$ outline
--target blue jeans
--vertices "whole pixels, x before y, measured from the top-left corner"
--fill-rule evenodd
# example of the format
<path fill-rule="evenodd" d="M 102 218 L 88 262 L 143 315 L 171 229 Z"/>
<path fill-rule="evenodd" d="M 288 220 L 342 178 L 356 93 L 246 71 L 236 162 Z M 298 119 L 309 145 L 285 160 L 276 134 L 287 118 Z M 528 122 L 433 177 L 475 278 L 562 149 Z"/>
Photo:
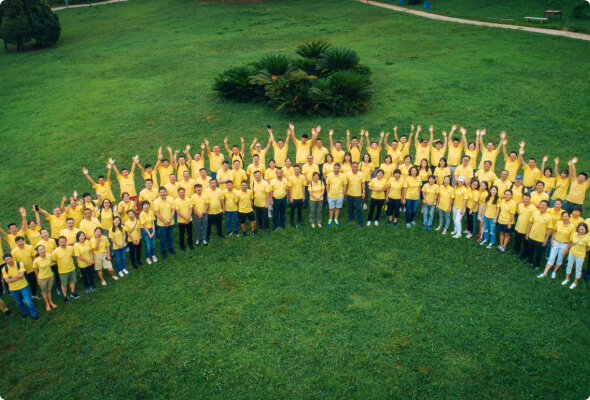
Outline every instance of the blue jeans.
<path fill-rule="evenodd" d="M 166 250 L 173 251 L 173 235 L 174 225 L 167 226 L 169 227 L 163 226 L 157 226 L 160 233 L 160 248 L 162 254 L 166 254 Z"/>
<path fill-rule="evenodd" d="M 309 206 L 309 200 L 310 196 L 309 195 L 308 186 L 305 186 L 304 190 L 305 190 L 304 202 L 304 206 L 307 207 Z"/>
<path fill-rule="evenodd" d="M 488 240 L 489 239 L 490 244 L 494 244 L 495 243 L 496 231 L 496 225 L 493 218 L 488 218 L 484 216 L 484 240 Z"/>
<path fill-rule="evenodd" d="M 125 248 L 119 249 L 114 249 L 113 253 L 115 258 L 116 266 L 118 271 L 121 272 L 126 268 L 126 246 Z"/>
<path fill-rule="evenodd" d="M 405 212 L 406 218 L 406 223 L 410 223 L 413 222 L 415 216 L 417 211 L 419 201 L 418 199 L 414 200 L 406 199 L 406 214 Z"/>
<path fill-rule="evenodd" d="M 443 222 L 446 218 L 445 226 L 444 224 L 444 229 L 446 230 L 449 228 L 451 219 L 451 212 L 448 212 L 441 209 L 438 210 L 439 216 L 439 227 L 441 227 L 443 226 Z"/>
<path fill-rule="evenodd" d="M 210 175 L 211 179 L 216 179 L 216 174 L 218 173 L 211 171 L 210 170 Z"/>
<path fill-rule="evenodd" d="M 238 213 L 238 211 L 227 211 L 225 212 L 226 218 L 226 224 L 228 232 L 232 232 L 232 230 L 236 232 L 239 232 Z M 233 223 L 232 225 L 232 221 L 233 219 Z"/>
<path fill-rule="evenodd" d="M 436 205 L 429 206 L 424 203 L 423 204 L 423 209 L 422 207 L 423 217 L 423 225 L 430 226 L 432 225 L 433 218 Z"/>
<path fill-rule="evenodd" d="M 147 234 L 143 228 L 142 230 L 142 236 L 144 244 L 145 244 L 146 258 L 149 258 L 155 256 L 155 241 L 156 235 L 155 235 L 151 238 L 149 238 L 148 232 Z M 149 233 L 153 233 L 154 228 L 150 228 L 152 229 L 148 229 Z"/>
<path fill-rule="evenodd" d="M 354 216 L 356 213 L 356 218 L 359 224 L 363 225 L 362 202 L 362 196 L 353 196 L 347 195 L 348 212 L 349 216 L 349 221 L 354 221 Z"/>
<path fill-rule="evenodd" d="M 286 224 L 286 215 L 287 195 L 281 199 L 277 199 L 273 197 L 273 211 L 272 215 L 273 223 L 273 229 L 277 229 L 280 227 L 284 229 Z"/>
<path fill-rule="evenodd" d="M 26 315 L 30 312 L 33 317 L 37 316 L 38 314 L 37 310 L 34 305 L 30 293 L 28 285 L 27 287 L 17 290 L 11 290 L 10 293 L 17 303 L 23 314 Z"/>

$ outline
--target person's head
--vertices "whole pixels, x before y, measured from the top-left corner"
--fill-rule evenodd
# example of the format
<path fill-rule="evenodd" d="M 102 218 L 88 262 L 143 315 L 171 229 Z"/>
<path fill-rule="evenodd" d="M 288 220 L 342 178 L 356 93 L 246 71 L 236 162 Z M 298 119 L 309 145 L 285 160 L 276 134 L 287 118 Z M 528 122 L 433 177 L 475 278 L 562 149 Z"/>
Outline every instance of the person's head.
<path fill-rule="evenodd" d="M 104 209 L 110 209 L 111 207 L 111 201 L 108 199 L 104 199 L 101 204 L 101 207 Z"/>
<path fill-rule="evenodd" d="M 352 137 L 351 142 L 352 146 L 358 146 L 358 139 L 355 135 L 355 137 Z"/>
<path fill-rule="evenodd" d="M 216 155 L 219 154 L 220 150 L 220 149 L 219 145 L 214 145 L 213 147 L 213 151 Z"/>
<path fill-rule="evenodd" d="M 572 218 L 576 219 L 580 217 L 582 211 L 579 205 L 574 205 L 572 209 L 572 210 L 571 214 Z"/>
<path fill-rule="evenodd" d="M 420 169 L 428 170 L 429 168 L 429 164 L 427 160 L 426 159 L 422 159 L 420 163 Z"/>
<path fill-rule="evenodd" d="M 465 155 L 462 159 L 462 163 L 463 167 L 467 167 L 470 161 L 470 156 Z"/>
<path fill-rule="evenodd" d="M 254 165 L 258 165 L 260 161 L 260 158 L 258 154 L 254 154 L 252 158 L 253 158 L 253 163 Z"/>
<path fill-rule="evenodd" d="M 392 164 L 392 159 L 391 155 L 386 155 L 384 159 L 385 164 L 389 165 Z"/>
<path fill-rule="evenodd" d="M 418 175 L 418 170 L 416 166 L 412 166 L 409 171 L 409 175 L 413 177 L 417 177 Z"/>
<path fill-rule="evenodd" d="M 170 164 L 169 160 L 165 158 L 161 160 L 161 163 L 164 168 L 168 168 Z"/>
<path fill-rule="evenodd" d="M 577 229 L 577 231 L 579 235 L 580 236 L 584 235 L 588 233 L 588 227 L 586 223 L 585 222 L 581 222 L 583 223 L 580 223 Z"/>
<path fill-rule="evenodd" d="M 246 180 L 243 180 L 241 183 L 241 190 L 244 192 L 246 192 L 248 188 L 248 184 Z"/>
<path fill-rule="evenodd" d="M 326 163 L 330 164 L 334 162 L 333 156 L 330 154 L 326 154 L 325 159 L 325 163 Z"/>
<path fill-rule="evenodd" d="M 277 145 L 281 150 L 284 146 L 284 141 L 281 139 L 280 139 L 276 142 L 277 144 Z"/>
<path fill-rule="evenodd" d="M 528 166 L 532 169 L 536 168 L 536 160 L 534 158 L 530 158 L 528 161 Z"/>
<path fill-rule="evenodd" d="M 552 177 L 553 173 L 553 172 L 552 168 L 548 167 L 547 166 L 544 170 L 544 176 L 548 178 Z"/>
<path fill-rule="evenodd" d="M 313 156 L 309 155 L 307 157 L 307 162 L 309 165 L 313 164 Z"/>
<path fill-rule="evenodd" d="M 102 228 L 98 227 L 96 228 L 95 228 L 94 232 L 95 238 L 100 239 L 102 235 Z"/>
<path fill-rule="evenodd" d="M 488 189 L 488 185 L 487 181 L 484 180 L 480 182 L 480 190 L 481 192 L 489 190 Z"/>
<path fill-rule="evenodd" d="M 490 169 L 492 165 L 491 161 L 487 160 L 484 163 L 484 171 L 488 172 Z"/>
<path fill-rule="evenodd" d="M 420 141 L 421 146 L 423 147 L 427 147 L 428 145 L 428 139 L 424 138 L 423 137 Z"/>
<path fill-rule="evenodd" d="M 232 148 L 232 152 L 234 155 L 238 155 L 239 153 L 239 146 L 235 145 L 233 145 Z"/>
<path fill-rule="evenodd" d="M 506 181 L 508 179 L 509 173 L 507 170 L 503 170 L 500 177 L 502 181 Z"/>
<path fill-rule="evenodd" d="M 288 168 L 290 168 L 292 164 L 292 162 L 290 158 L 286 158 L 285 162 L 285 166 Z"/>
<path fill-rule="evenodd" d="M 412 160 L 411 156 L 407 155 L 404 158 L 404 162 L 406 165 L 410 165 Z"/>
<path fill-rule="evenodd" d="M 370 146 L 373 150 L 377 150 L 378 148 L 378 143 L 376 142 L 371 142 Z"/>
<path fill-rule="evenodd" d="M 435 143 L 435 148 L 438 150 L 442 149 L 443 145 L 443 143 L 439 140 L 438 139 Z"/>
<path fill-rule="evenodd" d="M 184 170 L 186 171 L 183 171 L 183 180 L 185 181 L 189 181 L 190 179 L 190 172 L 188 170 Z M 225 170 L 229 169 L 228 168 L 229 163 L 225 162 L 224 161 L 223 169 Z"/>
<path fill-rule="evenodd" d="M 207 172 L 205 168 L 201 168 L 199 171 L 199 174 L 202 180 L 206 179 L 207 175 Z"/>
<path fill-rule="evenodd" d="M 558 211 L 561 210 L 562 204 L 562 199 L 558 199 L 560 198 L 554 200 L 554 210 Z"/>
<path fill-rule="evenodd" d="M 468 145 L 468 149 L 472 151 L 475 150 L 476 146 L 475 142 L 469 142 Z"/>
<path fill-rule="evenodd" d="M 36 248 L 36 250 L 40 257 L 44 258 L 46 254 L 46 251 L 45 246 L 41 245 L 38 245 Z"/>
<path fill-rule="evenodd" d="M 72 230 L 74 227 L 74 219 L 72 218 L 67 218 L 66 221 L 66 225 L 67 229 L 68 229 Z"/>
<path fill-rule="evenodd" d="M 67 244 L 67 240 L 64 236 L 60 236 L 58 239 L 58 244 L 60 248 L 66 248 Z"/>
<path fill-rule="evenodd" d="M 240 160 L 234 160 L 232 164 L 233 164 L 233 169 L 237 171 L 238 170 L 239 170 L 241 165 Z"/>
<path fill-rule="evenodd" d="M 544 200 L 543 199 L 540 203 L 539 208 L 541 212 L 543 212 L 547 210 L 549 204 L 548 201 Z"/>
<path fill-rule="evenodd" d="M 34 220 L 29 220 L 27 223 L 28 228 L 32 230 L 35 230 L 36 226 L 36 221 Z"/>
<path fill-rule="evenodd" d="M 84 194 L 83 192 L 82 198 L 84 203 L 90 203 L 91 201 L 91 194 L 87 192 L 85 192 Z"/>
<path fill-rule="evenodd" d="M 345 152 L 344 157 L 344 163 L 351 163 L 352 161 L 352 157 L 350 152 Z"/>
<path fill-rule="evenodd" d="M 358 172 L 358 163 L 356 162 L 352 162 L 351 166 L 351 170 L 353 174 L 359 173 Z"/>
<path fill-rule="evenodd" d="M 142 209 L 144 212 L 148 212 L 150 207 L 150 202 L 144 200 L 141 204 Z"/>
<path fill-rule="evenodd" d="M 363 162 L 368 163 L 372 162 L 371 161 L 371 156 L 367 153 L 366 152 L 363 156 Z"/>
<path fill-rule="evenodd" d="M 529 205 L 531 201 L 530 200 L 530 194 L 526 192 L 522 194 L 522 200 L 526 207 L 527 206 Z"/>
<path fill-rule="evenodd" d="M 233 189 L 233 183 L 231 180 L 226 183 L 226 187 L 227 191 L 231 192 Z M 277 175 L 278 177 L 278 174 Z"/>
<path fill-rule="evenodd" d="M 148 191 L 151 191 L 153 187 L 153 180 L 151 179 L 146 179 L 145 182 L 145 186 Z"/>
<path fill-rule="evenodd" d="M 301 168 L 299 164 L 295 164 L 294 168 L 293 166 L 295 176 L 299 176 L 301 171 Z"/>
<path fill-rule="evenodd" d="M 186 160 L 184 156 L 180 155 L 178 158 L 178 164 L 180 165 L 184 165 L 186 164 Z"/>
<path fill-rule="evenodd" d="M 460 142 L 461 142 L 459 138 L 455 137 L 452 142 L 453 147 L 457 148 L 460 144 Z"/>
<path fill-rule="evenodd" d="M 477 179 L 473 179 L 470 183 L 470 185 L 469 185 L 472 190 L 478 190 L 480 185 L 480 183 Z"/>
<path fill-rule="evenodd" d="M 16 245 L 20 248 L 24 248 L 25 245 L 25 241 L 23 236 L 17 236 L 15 239 L 15 241 Z"/>
<path fill-rule="evenodd" d="M 443 185 L 446 186 L 450 185 L 451 181 L 451 176 L 445 176 L 443 179 Z"/>
<path fill-rule="evenodd" d="M 569 175 L 569 170 L 567 169 L 562 169 L 560 172 L 560 177 L 563 179 L 567 179 Z"/>
<path fill-rule="evenodd" d="M 215 190 L 217 186 L 217 182 L 216 179 L 211 178 L 209 181 L 210 188 L 213 190 Z M 258 170 L 257 172 L 259 172 Z"/>
<path fill-rule="evenodd" d="M 178 190 L 178 194 L 180 199 L 184 199 L 186 194 L 185 189 L 183 188 L 179 188 Z"/>
<path fill-rule="evenodd" d="M 202 158 L 200 153 L 195 153 L 195 157 L 194 155 L 195 161 L 198 161 Z"/>
<path fill-rule="evenodd" d="M 200 184 L 196 184 L 194 187 L 196 193 L 199 195 L 202 193 L 202 185 Z"/>
<path fill-rule="evenodd" d="M 539 193 L 543 192 L 545 184 L 543 183 L 545 182 L 539 181 L 536 184 L 536 188 L 538 193 Z"/>
<path fill-rule="evenodd" d="M 169 176 L 169 180 L 171 184 L 175 184 L 177 180 L 176 174 L 170 174 Z"/>
<path fill-rule="evenodd" d="M 317 138 L 315 143 L 316 145 L 316 147 L 321 148 L 322 148 L 323 144 L 321 139 L 319 138 Z"/>
<path fill-rule="evenodd" d="M 256 143 L 255 147 L 255 151 L 259 152 L 262 151 L 262 147 L 261 143 L 257 142 L 259 143 Z"/>
<path fill-rule="evenodd" d="M 144 169 L 146 173 L 151 174 L 153 170 L 153 169 L 152 165 L 148 163 L 144 165 Z"/>
<path fill-rule="evenodd" d="M 504 193 L 504 198 L 506 201 L 510 201 L 512 198 L 513 194 L 511 190 L 509 189 L 507 189 Z"/>
<path fill-rule="evenodd" d="M 126 178 L 129 176 L 129 173 L 128 169 L 124 168 L 120 170 L 120 172 L 123 177 Z"/>
<path fill-rule="evenodd" d="M 274 169 L 276 167 L 276 163 L 274 159 L 271 159 L 269 162 L 269 167 L 270 169 Z"/>
<path fill-rule="evenodd" d="M 340 141 L 337 141 L 334 146 L 335 147 L 337 151 L 341 151 L 342 147 L 342 145 Z"/>
<path fill-rule="evenodd" d="M 562 211 L 561 214 L 561 219 L 566 225 L 569 221 L 570 223 L 570 217 L 568 212 L 566 211 Z"/>
<path fill-rule="evenodd" d="M 262 174 L 261 171 L 255 171 L 254 173 L 254 177 L 257 182 L 260 182 L 262 178 Z"/>
<path fill-rule="evenodd" d="M 165 187 L 160 187 L 158 191 L 159 195 L 161 199 L 166 199 L 167 195 L 167 191 Z"/>
<path fill-rule="evenodd" d="M 282 168 L 277 168 L 276 174 L 276 178 L 279 180 L 283 180 L 282 179 L 284 175 Z"/>
<path fill-rule="evenodd" d="M 127 192 L 123 192 L 121 196 L 124 202 L 128 203 L 130 198 L 128 193 Z"/>
<path fill-rule="evenodd" d="M 490 152 L 494 150 L 494 143 L 490 141 L 489 141 L 486 146 L 486 149 Z"/>
<path fill-rule="evenodd" d="M 520 187 L 521 186 L 523 181 L 523 177 L 520 175 L 516 175 L 515 180 L 515 185 L 516 187 Z"/>
<path fill-rule="evenodd" d="M 132 221 L 136 220 L 135 219 L 135 212 L 132 210 L 128 210 L 127 213 L 128 219 Z"/>
<path fill-rule="evenodd" d="M 117 229 L 122 230 L 122 222 L 120 217 L 119 216 L 115 216 L 113 219 L 113 223 L 112 230 L 113 232 L 117 230 Z"/>
<path fill-rule="evenodd" d="M 15 223 L 11 223 L 8 225 L 8 229 L 9 231 L 12 235 L 16 235 L 16 234 L 18 231 L 17 225 Z"/>
<path fill-rule="evenodd" d="M 384 171 L 381 169 L 377 169 L 376 174 L 377 179 L 382 179 L 384 175 Z"/>
<path fill-rule="evenodd" d="M 457 186 L 461 187 L 465 186 L 465 178 L 463 176 L 459 176 L 457 180 Z"/>
<path fill-rule="evenodd" d="M 309 138 L 307 134 L 303 134 L 301 137 L 301 140 L 300 140 L 302 144 L 308 143 L 307 142 Z"/>
<path fill-rule="evenodd" d="M 229 162 L 227 161 L 223 161 L 222 163 L 222 167 L 223 171 L 228 171 L 229 169 Z M 184 171 L 187 172 L 189 171 Z"/>
<path fill-rule="evenodd" d="M 578 174 L 577 179 L 578 183 L 583 184 L 587 179 L 588 178 L 586 173 L 583 172 Z"/>
<path fill-rule="evenodd" d="M 104 176 L 100 175 L 97 180 L 99 184 L 99 185 L 103 186 L 104 185 L 106 181 Z"/>
<path fill-rule="evenodd" d="M 492 197 L 498 195 L 498 187 L 494 185 L 490 188 L 489 192 Z"/>
<path fill-rule="evenodd" d="M 319 174 L 318 172 L 314 172 L 312 176 L 312 180 L 315 184 L 316 183 L 319 181 Z"/>
<path fill-rule="evenodd" d="M 42 239 L 46 240 L 49 239 L 49 233 L 48 229 L 44 228 L 42 228 L 40 232 Z"/>
<path fill-rule="evenodd" d="M 61 216 L 62 212 L 61 208 L 59 206 L 55 206 L 52 211 L 53 215 L 57 217 Z"/>
<path fill-rule="evenodd" d="M 515 162 L 518 156 L 516 152 L 515 151 L 511 151 L 509 155 L 509 157 L 510 161 L 514 162 L 514 160 Z"/>
<path fill-rule="evenodd" d="M 399 179 L 401 176 L 401 169 L 400 171 L 397 167 L 393 172 L 392 175 L 396 180 L 400 180 Z"/>
<path fill-rule="evenodd" d="M 428 178 L 428 182 L 431 186 L 432 185 L 436 182 L 436 179 L 434 175 L 430 175 Z"/>
<path fill-rule="evenodd" d="M 6 264 L 10 266 L 13 266 L 14 264 L 14 260 L 11 254 L 10 253 L 6 253 L 3 255 L 3 259 Z"/>
<path fill-rule="evenodd" d="M 84 232 L 83 231 L 79 231 L 76 235 L 76 242 L 83 243 L 86 241 L 86 237 Z"/>
<path fill-rule="evenodd" d="M 405 144 L 407 141 L 407 136 L 405 135 L 401 135 L 400 138 L 400 143 Z"/>
<path fill-rule="evenodd" d="M 447 166 L 447 159 L 445 157 L 441 157 L 440 161 L 439 159 L 439 163 L 438 167 L 442 169 L 442 168 L 446 168 Z"/>

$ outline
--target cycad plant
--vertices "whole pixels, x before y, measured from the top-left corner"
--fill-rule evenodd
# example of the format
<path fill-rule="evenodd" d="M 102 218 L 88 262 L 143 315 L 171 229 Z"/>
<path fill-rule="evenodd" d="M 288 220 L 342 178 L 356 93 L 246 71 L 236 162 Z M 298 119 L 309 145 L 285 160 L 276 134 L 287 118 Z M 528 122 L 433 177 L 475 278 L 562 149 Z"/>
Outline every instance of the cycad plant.
<path fill-rule="evenodd" d="M 355 50 L 340 47 L 338 48 L 332 48 L 328 50 L 319 58 L 317 66 L 322 73 L 329 75 L 337 71 L 350 70 L 357 70 L 360 66 L 360 58 Z"/>
<path fill-rule="evenodd" d="M 303 58 L 312 59 L 318 59 L 324 54 L 326 50 L 332 46 L 326 41 L 313 41 L 311 42 L 307 42 L 302 44 L 298 46 L 295 52 L 298 55 Z"/>
<path fill-rule="evenodd" d="M 370 102 L 374 93 L 368 77 L 356 71 L 337 71 L 330 76 L 327 87 L 332 101 L 332 107 L 337 115 L 348 115 L 355 116 L 368 111 L 370 107 Z"/>

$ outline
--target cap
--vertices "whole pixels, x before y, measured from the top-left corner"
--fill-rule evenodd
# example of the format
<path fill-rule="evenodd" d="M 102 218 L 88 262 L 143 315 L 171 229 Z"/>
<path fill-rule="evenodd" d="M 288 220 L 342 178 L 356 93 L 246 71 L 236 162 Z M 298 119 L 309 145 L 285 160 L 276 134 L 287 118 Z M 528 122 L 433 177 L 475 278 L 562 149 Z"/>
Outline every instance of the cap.
<path fill-rule="evenodd" d="M 461 176 L 456 180 L 459 182 L 465 182 L 465 177 Z"/>
<path fill-rule="evenodd" d="M 522 180 L 523 178 L 523 176 L 521 175 L 516 175 L 515 179 L 519 179 Z"/>

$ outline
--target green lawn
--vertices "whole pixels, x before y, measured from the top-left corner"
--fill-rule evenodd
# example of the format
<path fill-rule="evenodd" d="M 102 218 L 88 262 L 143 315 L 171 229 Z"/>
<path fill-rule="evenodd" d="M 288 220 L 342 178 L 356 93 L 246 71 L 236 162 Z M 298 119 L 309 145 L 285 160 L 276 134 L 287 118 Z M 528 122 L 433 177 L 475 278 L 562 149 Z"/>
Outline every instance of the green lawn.
<path fill-rule="evenodd" d="M 579 19 L 572 16 L 573 8 L 579 2 L 572 0 L 524 0 L 520 1 L 506 0 L 481 0 L 477 1 L 463 0 L 443 0 L 435 1 L 433 10 L 431 1 L 431 6 L 428 12 L 459 18 L 506 24 L 562 30 L 575 32 L 590 33 L 590 19 Z M 526 22 L 523 17 L 542 17 L 545 10 L 562 10 L 561 19 L 552 17 L 542 25 L 540 21 Z M 411 5 L 406 3 L 403 7 L 424 11 L 424 4 Z M 399 0 L 376 0 L 385 3 L 399 6 Z"/>
<path fill-rule="evenodd" d="M 49 315 L 42 310 L 40 323 L 1 318 L 0 395 L 6 399 L 366 398 L 457 399 L 582 399 L 590 395 L 589 288 L 583 282 L 574 292 L 549 279 L 540 282 L 512 256 L 420 229 L 378 227 L 362 228 L 344 223 L 337 229 L 312 230 L 309 226 L 265 236 L 229 239 L 144 269 L 59 308 Z M 319 124 L 343 140 L 345 130 L 369 129 L 373 136 L 398 124 L 402 132 L 411 124 L 434 125 L 438 133 L 455 123 L 466 127 L 471 139 L 480 127 L 495 135 L 507 130 L 511 149 L 522 139 L 527 140 L 527 156 L 580 157 L 579 170 L 590 170 L 587 75 L 590 56 L 587 42 L 542 35 L 433 21 L 367 6 L 354 1 L 198 2 L 186 0 L 135 0 L 119 4 L 59 11 L 63 32 L 58 45 L 39 51 L 0 53 L 3 77 L 0 81 L 0 129 L 2 203 L 0 224 L 18 220 L 18 206 L 51 208 L 63 194 L 90 189 L 80 169 L 86 165 L 95 179 L 111 156 L 123 167 L 138 153 L 142 162 L 156 162 L 157 146 L 196 147 L 205 137 L 215 143 L 264 137 L 267 122 L 282 136 L 290 121 L 300 134 Z M 301 41 L 320 39 L 355 49 L 372 71 L 376 96 L 372 112 L 355 118 L 295 119 L 257 105 L 221 101 L 211 90 L 213 79 L 223 69 L 277 52 L 291 53 Z M 16 312 L 15 302 L 5 295 L 2 299 Z"/>

